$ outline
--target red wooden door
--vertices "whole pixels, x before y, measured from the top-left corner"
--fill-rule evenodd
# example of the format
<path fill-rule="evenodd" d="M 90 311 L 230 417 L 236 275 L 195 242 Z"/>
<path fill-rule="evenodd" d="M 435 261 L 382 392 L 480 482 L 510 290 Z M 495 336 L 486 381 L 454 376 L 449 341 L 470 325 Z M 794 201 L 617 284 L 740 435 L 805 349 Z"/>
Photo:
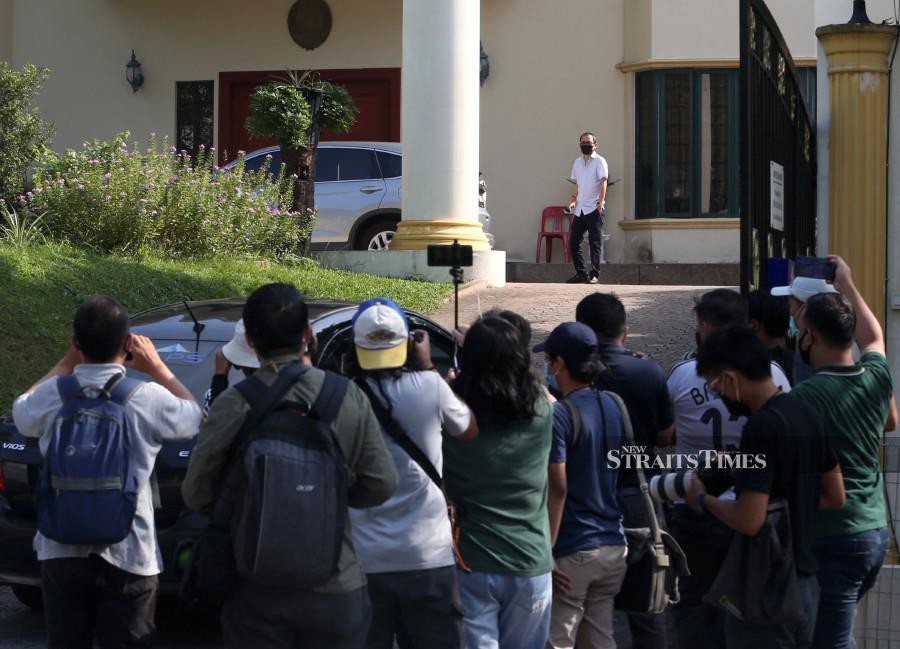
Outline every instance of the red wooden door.
<path fill-rule="evenodd" d="M 375 68 L 352 70 L 324 70 L 320 72 L 320 78 L 344 85 L 353 97 L 358 109 L 357 122 L 349 133 L 342 135 L 323 130 L 320 140 L 400 141 L 400 68 Z M 234 158 L 238 150 L 249 151 L 275 144 L 272 140 L 250 138 L 244 126 L 249 113 L 249 99 L 254 89 L 259 85 L 285 77 L 284 72 L 272 71 L 253 72 L 222 72 L 219 76 L 219 110 L 218 145 L 220 158 L 223 162 Z"/>

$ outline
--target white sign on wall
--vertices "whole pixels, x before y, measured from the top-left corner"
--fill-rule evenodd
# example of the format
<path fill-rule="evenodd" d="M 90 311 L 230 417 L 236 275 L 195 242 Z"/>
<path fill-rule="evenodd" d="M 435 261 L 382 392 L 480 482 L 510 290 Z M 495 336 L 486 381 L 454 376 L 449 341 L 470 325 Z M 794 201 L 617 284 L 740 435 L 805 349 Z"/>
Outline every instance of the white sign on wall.
<path fill-rule="evenodd" d="M 770 228 L 784 232 L 784 167 L 774 161 L 770 161 Z"/>

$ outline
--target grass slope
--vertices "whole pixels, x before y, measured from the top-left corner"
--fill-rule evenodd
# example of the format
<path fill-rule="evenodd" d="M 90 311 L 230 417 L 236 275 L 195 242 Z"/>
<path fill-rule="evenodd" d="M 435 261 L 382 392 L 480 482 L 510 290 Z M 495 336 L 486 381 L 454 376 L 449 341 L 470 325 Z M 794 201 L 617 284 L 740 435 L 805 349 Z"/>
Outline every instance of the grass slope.
<path fill-rule="evenodd" d="M 311 262 L 288 265 L 218 258 L 198 261 L 180 261 L 157 259 L 136 260 L 128 258 L 101 256 L 57 245 L 16 248 L 0 242 L 0 413 L 8 411 L 14 397 L 47 371 L 65 351 L 71 332 L 71 318 L 78 304 L 92 294 L 103 293 L 116 297 L 133 313 L 152 307 L 179 301 L 186 295 L 195 300 L 247 295 L 260 285 L 275 281 L 293 282 L 306 296 L 357 301 L 380 295 L 390 297 L 406 308 L 425 313 L 433 312 L 449 292 L 449 285 L 392 279 L 324 269 Z"/>

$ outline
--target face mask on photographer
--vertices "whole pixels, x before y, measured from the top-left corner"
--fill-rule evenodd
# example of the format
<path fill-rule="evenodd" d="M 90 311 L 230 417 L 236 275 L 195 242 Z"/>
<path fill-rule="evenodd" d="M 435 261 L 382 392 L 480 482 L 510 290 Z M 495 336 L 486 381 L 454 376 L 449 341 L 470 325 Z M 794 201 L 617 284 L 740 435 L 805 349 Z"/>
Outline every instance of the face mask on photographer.
<path fill-rule="evenodd" d="M 593 151 L 593 146 L 591 143 L 583 142 L 580 145 L 581 152 L 585 155 L 590 155 Z"/>
<path fill-rule="evenodd" d="M 736 395 L 734 400 L 725 395 L 724 384 L 726 374 L 724 373 L 719 377 L 713 390 L 717 393 L 722 402 L 732 417 L 750 417 L 753 413 L 751 409 L 740 401 L 740 389 L 737 380 L 732 378 L 735 388 Z"/>
<path fill-rule="evenodd" d="M 792 336 L 796 339 L 799 335 L 799 328 L 795 319 L 793 315 L 791 315 L 789 321 L 789 329 Z"/>
<path fill-rule="evenodd" d="M 546 358 L 544 361 L 544 378 L 547 385 L 551 392 L 557 393 L 557 394 L 561 392 L 558 383 L 556 379 L 556 373 L 551 373 L 550 368 L 550 362 Z"/>

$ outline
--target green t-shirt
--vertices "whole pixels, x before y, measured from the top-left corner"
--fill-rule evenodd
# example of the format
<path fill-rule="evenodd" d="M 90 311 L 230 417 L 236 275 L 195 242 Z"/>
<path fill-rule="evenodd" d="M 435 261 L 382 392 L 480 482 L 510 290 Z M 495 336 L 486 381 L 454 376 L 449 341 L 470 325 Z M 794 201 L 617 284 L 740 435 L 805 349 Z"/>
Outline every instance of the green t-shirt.
<path fill-rule="evenodd" d="M 843 475 L 846 497 L 844 509 L 837 511 L 824 510 L 819 512 L 816 536 L 823 537 L 852 534 L 885 527 L 886 517 L 881 468 L 879 454 L 893 389 L 891 375 L 887 359 L 878 352 L 866 352 L 855 366 L 819 366 L 813 376 L 797 384 L 790 394 L 811 404 L 823 417 L 826 433 L 839 460 Z"/>
<path fill-rule="evenodd" d="M 528 420 L 504 423 L 481 423 L 479 436 L 473 442 L 460 442 L 445 436 L 443 445 L 444 461 L 444 479 L 448 495 L 457 506 L 460 529 L 459 550 L 464 561 L 472 571 L 529 576 L 543 575 L 551 571 L 552 565 L 547 498 L 548 465 L 552 434 L 552 411 L 547 401 L 543 398 L 537 405 L 537 416 Z"/>

